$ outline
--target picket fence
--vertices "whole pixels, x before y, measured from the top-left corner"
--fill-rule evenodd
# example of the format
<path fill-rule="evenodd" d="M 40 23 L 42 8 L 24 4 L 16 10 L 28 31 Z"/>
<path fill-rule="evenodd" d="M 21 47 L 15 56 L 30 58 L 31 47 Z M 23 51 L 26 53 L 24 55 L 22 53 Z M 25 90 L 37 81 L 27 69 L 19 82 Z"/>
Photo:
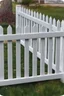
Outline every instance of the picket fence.
<path fill-rule="evenodd" d="M 12 27 L 10 26 L 8 26 L 7 30 L 7 34 L 3 34 L 3 29 L 0 25 L 0 86 L 9 85 L 24 83 L 33 82 L 48 80 L 57 79 L 61 79 L 61 80 L 64 84 L 64 42 L 63 44 L 64 40 L 64 21 L 60 22 L 59 19 L 56 23 L 56 20 L 51 17 L 50 18 L 47 16 L 31 11 L 20 6 L 17 6 L 16 9 L 16 34 L 12 34 Z M 15 69 L 16 77 L 13 77 L 13 56 L 12 49 L 13 51 L 12 45 L 14 41 L 16 44 L 15 49 L 16 47 L 16 67 Z M 7 63 L 6 65 L 8 66 L 6 71 L 8 72 L 7 77 L 6 79 L 5 76 L 5 65 L 4 60 L 5 50 L 4 46 L 5 42 L 7 45 Z M 21 46 L 23 45 L 24 47 L 24 76 L 22 76 L 22 66 L 21 59 L 22 55 L 19 53 L 22 53 Z M 29 54 L 29 50 L 32 54 L 32 73 L 30 76 L 30 71 Z M 37 61 L 38 57 L 40 60 L 40 64 L 41 65 L 37 66 Z M 44 65 L 47 65 L 47 73 L 46 70 L 46 66 Z M 39 69 L 39 73 L 38 75 L 38 71 Z"/>
<path fill-rule="evenodd" d="M 52 17 L 45 16 L 45 15 L 25 8 L 20 6 L 19 4 L 16 8 L 16 33 L 17 31 L 18 33 L 17 28 L 19 28 L 19 32 L 22 34 L 29 34 L 27 33 L 34 34 L 35 36 L 36 32 L 38 34 L 42 33 L 43 35 L 45 34 L 49 35 L 47 34 L 51 34 L 49 33 L 52 32 L 52 34 L 57 34 L 56 36 L 58 35 L 57 32 L 60 32 L 61 35 L 62 33 L 64 30 L 64 21 L 63 19 L 61 23 L 60 20 L 56 21 L 55 18 L 53 20 Z M 31 38 L 29 41 L 29 51 L 32 52 L 32 53 L 37 55 L 37 59 L 38 57 L 39 59 L 43 61 L 41 61 L 42 63 L 41 67 L 42 69 L 44 65 L 43 62 L 48 65 L 48 74 L 47 76 L 48 76 L 53 73 L 52 72 L 51 67 L 55 72 L 54 76 L 55 76 L 57 72 L 57 74 L 62 72 L 63 74 L 64 69 L 64 65 L 63 61 L 64 63 L 63 59 L 64 61 L 63 56 L 63 38 L 64 37 L 60 36 L 60 40 L 59 38 L 52 37 L 54 38 L 49 38 L 49 39 L 45 37 L 45 47 L 44 49 L 41 49 L 42 44 L 41 39 L 42 38 L 38 38 L 37 41 L 37 48 L 36 47 L 36 39 L 35 42 L 34 40 L 35 44 L 33 44 L 33 40 Z M 37 70 L 36 65 L 36 60 L 34 56 L 35 61 L 35 65 L 34 69 L 36 73 Z M 24 47 L 25 45 L 25 41 L 23 40 L 21 40 L 21 43 Z M 43 70 L 44 69 L 40 70 L 41 76 L 44 73 Z M 33 49 L 33 46 L 35 46 L 35 49 Z M 44 57 L 43 50 L 45 54 L 45 55 Z M 36 53 L 36 48 L 37 50 L 37 51 Z M 52 77 L 54 75 L 50 76 Z M 52 78 L 53 80 L 54 78 L 54 77 Z M 42 58 L 41 56 L 42 53 Z M 44 58 L 45 56 L 45 60 Z M 45 52 L 44 50 L 45 49 Z M 56 77 L 57 79 L 57 76 Z"/>

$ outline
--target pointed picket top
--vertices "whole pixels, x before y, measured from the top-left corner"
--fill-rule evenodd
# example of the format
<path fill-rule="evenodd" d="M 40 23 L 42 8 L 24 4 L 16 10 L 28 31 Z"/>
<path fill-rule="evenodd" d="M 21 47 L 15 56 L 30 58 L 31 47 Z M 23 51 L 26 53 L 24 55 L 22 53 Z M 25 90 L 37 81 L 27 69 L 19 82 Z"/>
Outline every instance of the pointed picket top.
<path fill-rule="evenodd" d="M 57 31 L 60 31 L 60 20 L 58 20 L 57 23 Z"/>
<path fill-rule="evenodd" d="M 23 12 L 23 7 L 21 7 L 21 11 Z"/>
<path fill-rule="evenodd" d="M 64 31 L 64 20 L 62 20 L 61 25 L 61 30 Z"/>
<path fill-rule="evenodd" d="M 50 17 L 49 20 L 50 27 L 49 30 L 52 31 L 52 17 Z"/>
<path fill-rule="evenodd" d="M 42 15 L 40 12 L 39 17 L 41 20 Z"/>
<path fill-rule="evenodd" d="M 27 9 L 27 14 L 29 14 L 29 9 Z"/>
<path fill-rule="evenodd" d="M 0 34 L 3 34 L 3 28 L 4 27 L 0 26 Z"/>
<path fill-rule="evenodd" d="M 43 13 L 43 21 L 45 21 L 45 15 Z"/>
<path fill-rule="evenodd" d="M 26 14 L 26 9 L 24 7 L 24 11 Z"/>
<path fill-rule="evenodd" d="M 52 17 L 49 18 L 49 23 L 52 24 Z"/>
<path fill-rule="evenodd" d="M 28 12 L 29 10 L 29 16 L 31 12 L 31 11 L 29 8 Z"/>
<path fill-rule="evenodd" d="M 33 16 L 33 10 L 31 10 L 31 16 Z"/>
<path fill-rule="evenodd" d="M 24 11 L 24 6 L 23 8 L 23 13 Z"/>
<path fill-rule="evenodd" d="M 21 9 L 21 5 L 16 5 L 16 11 L 22 10 Z"/>
<path fill-rule="evenodd" d="M 28 14 L 28 9 L 26 9 L 26 13 Z"/>
<path fill-rule="evenodd" d="M 37 12 L 36 14 L 38 15 L 35 17 L 39 18 L 39 13 Z"/>
<path fill-rule="evenodd" d="M 54 17 L 53 21 L 53 25 L 57 26 L 56 25 L 56 19 Z"/>
<path fill-rule="evenodd" d="M 34 10 L 34 17 L 36 17 L 36 12 Z"/>
<path fill-rule="evenodd" d="M 46 21 L 48 24 L 48 15 L 46 15 Z"/>
<path fill-rule="evenodd" d="M 10 24 L 7 29 L 7 33 L 10 34 L 12 34 L 12 28 Z"/>

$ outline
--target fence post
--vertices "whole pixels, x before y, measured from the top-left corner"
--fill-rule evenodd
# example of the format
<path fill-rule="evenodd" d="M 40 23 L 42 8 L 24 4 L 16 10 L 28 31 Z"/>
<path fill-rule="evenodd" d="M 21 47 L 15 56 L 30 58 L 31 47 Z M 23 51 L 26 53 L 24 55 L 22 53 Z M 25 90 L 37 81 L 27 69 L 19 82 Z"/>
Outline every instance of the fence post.
<path fill-rule="evenodd" d="M 52 72 L 52 47 L 53 41 L 52 43 L 52 38 L 48 38 L 48 74 L 51 74 Z M 50 26 L 49 31 L 52 31 L 52 16 L 51 18 L 50 16 L 49 21 Z"/>
<path fill-rule="evenodd" d="M 8 79 L 12 79 L 13 75 L 12 75 L 13 73 L 12 70 L 13 72 L 12 67 L 13 69 L 12 64 L 12 41 L 8 41 Z M 12 27 L 9 25 L 7 29 L 7 34 L 12 34 Z"/>
<path fill-rule="evenodd" d="M 56 66 L 56 73 L 59 73 L 60 71 L 60 37 L 57 37 L 56 40 L 56 58 L 55 62 Z M 57 24 L 57 31 L 61 32 L 60 31 L 60 21 L 58 19 Z"/>
<path fill-rule="evenodd" d="M 3 80 L 4 78 L 4 46 L 3 41 L 0 41 L 0 80 Z M 0 35 L 3 35 L 3 29 L 0 25 Z"/>
<path fill-rule="evenodd" d="M 16 32 L 17 34 L 17 29 L 19 21 L 18 18 L 19 20 L 18 16 L 18 12 L 20 9 L 21 5 L 17 5 L 16 8 Z"/>
<path fill-rule="evenodd" d="M 16 40 L 16 78 L 20 78 L 21 76 L 21 64 L 20 66 L 21 59 L 20 57 L 21 53 L 20 55 L 21 51 L 20 40 Z M 17 27 L 17 33 L 15 34 L 20 34 L 19 27 Z"/>
<path fill-rule="evenodd" d="M 62 59 L 62 67 L 63 71 L 62 69 L 63 74 L 61 78 L 61 80 L 64 84 L 64 36 L 62 39 L 62 55 L 61 53 Z M 63 31 L 64 33 L 64 20 L 62 20 L 61 25 L 61 31 Z"/>

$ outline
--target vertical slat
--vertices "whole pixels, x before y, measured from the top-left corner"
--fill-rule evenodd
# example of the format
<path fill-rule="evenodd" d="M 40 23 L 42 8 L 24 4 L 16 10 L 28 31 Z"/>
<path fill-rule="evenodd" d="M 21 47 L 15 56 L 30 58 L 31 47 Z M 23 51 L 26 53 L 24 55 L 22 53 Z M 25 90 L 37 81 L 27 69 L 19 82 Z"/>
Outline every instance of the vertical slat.
<path fill-rule="evenodd" d="M 52 38 L 48 38 L 48 74 L 51 74 L 52 72 Z M 49 21 L 50 25 L 50 29 L 48 30 L 52 31 L 52 18 L 50 17 Z"/>
<path fill-rule="evenodd" d="M 16 29 L 18 26 L 18 11 L 20 7 L 20 5 L 17 5 L 16 8 Z"/>
<path fill-rule="evenodd" d="M 39 43 L 38 41 L 39 45 L 39 52 L 41 52 L 41 47 L 40 49 L 41 45 L 40 47 L 41 43 L 40 44 L 41 40 L 39 37 Z M 39 25 L 39 32 L 40 32 L 44 31 L 42 29 L 42 25 Z"/>
<path fill-rule="evenodd" d="M 43 13 L 43 21 L 45 21 L 45 15 Z"/>
<path fill-rule="evenodd" d="M 55 37 L 53 37 L 53 47 L 52 58 L 52 63 L 54 64 L 56 62 L 54 62 L 55 50 Z M 56 26 L 56 19 L 54 17 L 53 21 L 53 25 Z M 54 33 L 54 28 L 53 31 Z"/>
<path fill-rule="evenodd" d="M 35 38 L 33 41 L 33 48 L 32 61 L 32 76 L 36 76 L 37 74 L 37 40 Z"/>
<path fill-rule="evenodd" d="M 17 40 L 16 43 L 16 78 L 20 78 L 21 76 L 21 71 L 20 58 L 20 52 L 21 54 L 20 45 L 20 40 Z M 18 32 L 18 29 L 17 30 Z"/>
<path fill-rule="evenodd" d="M 53 48 L 52 43 L 52 38 L 49 38 L 48 41 L 48 74 L 51 74 L 52 72 L 52 46 Z"/>
<path fill-rule="evenodd" d="M 64 55 L 63 50 L 63 45 L 64 41 L 63 43 L 64 39 L 63 41 L 64 38 L 62 37 L 60 37 L 60 70 L 63 71 L 63 64 L 64 66 L 63 59 L 63 53 Z M 61 28 L 60 30 L 63 32 L 64 32 L 64 20 L 62 20 L 61 24 L 60 22 L 61 26 L 60 24 Z"/>
<path fill-rule="evenodd" d="M 40 51 L 41 49 L 41 53 L 40 64 L 40 75 L 43 75 L 45 72 L 45 39 L 41 39 L 40 43 L 41 41 L 40 49 L 41 47 Z"/>
<path fill-rule="evenodd" d="M 59 73 L 60 59 L 60 37 L 57 37 L 56 40 L 56 73 Z M 57 21 L 57 30 L 60 31 L 60 23 L 61 22 Z"/>
<path fill-rule="evenodd" d="M 0 80 L 3 80 L 4 78 L 4 48 L 3 41 L 0 41 Z M 0 25 L 0 35 L 3 35 L 3 29 Z"/>
<path fill-rule="evenodd" d="M 30 21 L 31 25 L 30 23 L 31 29 L 31 34 L 32 32 L 32 22 L 33 24 L 32 20 Z M 32 39 L 30 39 L 30 45 L 32 48 Z M 31 11 L 31 15 L 33 18 L 33 11 Z"/>
<path fill-rule="evenodd" d="M 63 53 L 63 67 L 62 65 L 63 69 L 63 73 L 64 71 L 64 37 L 63 39 L 63 51 L 62 49 Z"/>
<path fill-rule="evenodd" d="M 61 71 L 63 71 L 64 73 L 64 37 L 62 37 L 61 42 L 62 40 L 60 47 L 61 45 L 60 54 L 61 52 L 60 57 L 61 55 L 60 61 L 60 65 Z M 61 25 L 61 31 L 63 31 L 64 33 L 64 20 L 62 20 Z"/>
<path fill-rule="evenodd" d="M 12 41 L 8 41 L 8 79 L 11 79 L 13 77 L 12 74 L 13 73 L 12 70 L 13 72 L 12 67 Z M 11 26 L 8 26 L 7 31 L 8 34 L 12 34 L 12 30 Z"/>
<path fill-rule="evenodd" d="M 23 22 L 24 34 L 25 32 L 25 24 L 26 26 L 25 22 L 26 20 L 24 16 L 23 18 Z M 24 14 L 25 12 L 25 7 L 24 9 Z"/>
<path fill-rule="evenodd" d="M 47 47 L 48 49 L 47 43 L 48 39 L 46 37 L 45 40 L 45 57 L 46 59 L 48 54 L 47 53 Z M 46 21 L 48 24 L 48 16 L 46 16 Z M 43 31 L 47 32 L 47 28 L 45 26 L 45 31 L 43 28 Z"/>
<path fill-rule="evenodd" d="M 62 45 L 63 49 L 62 47 L 63 57 L 63 66 L 61 65 L 63 70 L 60 71 L 63 71 L 63 74 L 61 78 L 62 83 L 64 83 L 64 36 L 63 38 L 63 47 Z"/>
<path fill-rule="evenodd" d="M 58 38 L 60 37 L 56 38 L 56 73 L 60 72 L 59 71 L 60 59 L 60 38 Z"/>
<path fill-rule="evenodd" d="M 39 53 L 40 51 L 41 47 L 40 49 L 41 45 L 40 47 L 41 43 L 40 42 L 41 39 L 39 37 L 39 43 L 38 41 L 39 45 Z M 39 27 L 39 32 L 42 32 L 42 25 L 37 26 Z M 39 17 L 40 21 L 41 20 L 42 14 L 40 12 Z"/>
<path fill-rule="evenodd" d="M 24 57 L 24 76 L 27 77 L 29 76 L 29 40 L 27 39 L 25 40 L 25 44 Z"/>

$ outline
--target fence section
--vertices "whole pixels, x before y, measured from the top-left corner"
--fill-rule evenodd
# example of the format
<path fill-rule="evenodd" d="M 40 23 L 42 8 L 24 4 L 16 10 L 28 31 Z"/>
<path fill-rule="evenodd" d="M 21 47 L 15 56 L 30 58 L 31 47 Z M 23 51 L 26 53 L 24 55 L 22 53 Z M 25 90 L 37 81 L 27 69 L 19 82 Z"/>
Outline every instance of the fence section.
<path fill-rule="evenodd" d="M 3 29 L 0 25 L 0 86 L 9 85 L 24 83 L 40 81 L 47 80 L 56 79 L 60 79 L 64 80 L 63 77 L 64 73 L 63 73 L 64 71 L 64 64 L 63 66 L 63 70 L 61 73 L 60 70 L 60 44 L 59 42 L 61 38 L 62 37 L 64 41 L 64 32 L 51 32 L 51 30 L 48 34 L 48 32 L 32 33 L 23 34 L 19 33 L 15 34 L 12 34 L 12 29 L 10 25 L 7 29 L 7 33 L 5 36 L 3 33 Z M 53 72 L 52 68 L 53 64 L 52 66 L 52 56 L 53 50 L 52 52 L 53 44 L 53 38 L 55 38 L 56 42 L 55 48 L 56 53 L 55 60 L 56 64 L 55 62 L 55 69 Z M 47 38 L 48 42 L 48 66 L 46 66 L 45 61 L 45 47 L 46 39 L 44 38 Z M 32 45 L 33 49 L 32 47 L 33 54 L 32 55 L 32 60 L 30 56 L 29 50 L 30 46 L 30 40 L 32 40 Z M 20 40 L 24 40 L 25 44 L 24 51 L 24 57 L 22 53 L 23 52 L 21 42 L 20 44 Z M 37 49 L 38 49 L 37 42 L 39 38 L 41 44 L 40 45 L 40 54 L 38 53 L 37 53 Z M 37 56 L 37 54 L 38 54 L 40 55 L 40 63 L 37 62 L 39 62 Z M 6 53 L 3 52 L 7 52 L 7 58 L 5 57 Z M 19 32 L 19 26 L 17 29 L 17 32 Z M 64 43 L 63 45 L 63 53 L 64 51 Z M 32 63 L 32 65 L 30 61 L 30 60 L 31 59 Z M 24 64 L 23 61 L 23 57 L 24 59 Z M 7 51 L 4 50 L 6 49 Z M 64 54 L 63 57 L 64 59 Z"/>
<path fill-rule="evenodd" d="M 38 33 L 43 32 L 41 33 L 45 32 L 49 33 L 51 31 L 52 32 L 61 31 L 62 30 L 63 31 L 64 30 L 63 25 L 64 27 L 64 23 L 63 19 L 61 23 L 60 20 L 56 21 L 55 18 L 53 20 L 52 17 L 45 16 L 45 15 L 31 10 L 29 9 L 23 8 L 25 7 L 17 6 L 16 9 L 16 30 L 18 26 L 19 28 L 19 30 L 21 34 L 30 33 Z M 49 41 L 46 37 L 45 39 L 45 63 L 48 64 L 49 60 L 49 52 L 48 54 L 49 50 L 48 52 L 49 46 L 49 45 L 48 41 L 52 42 L 51 41 L 50 39 Z M 54 37 L 53 39 L 53 43 L 52 46 L 53 44 L 52 53 L 52 65 L 53 65 L 52 67 L 55 71 L 56 69 L 55 58 L 56 52 L 55 54 L 55 49 L 56 41 Z M 63 57 L 62 53 L 63 55 L 62 48 L 63 48 L 62 45 L 63 45 L 62 42 L 63 41 L 62 38 L 62 36 L 59 42 L 60 42 L 60 51 L 61 49 L 60 54 L 61 54 L 59 60 L 60 58 L 60 64 L 61 62 L 60 69 L 61 72 L 63 69 L 63 64 L 62 62 L 61 64 L 63 58 L 62 55 Z M 41 44 L 40 37 L 37 41 L 37 57 L 40 58 L 41 50 L 40 46 Z M 29 50 L 33 53 L 33 43 L 31 39 L 30 42 Z M 22 41 L 24 40 L 21 40 L 21 44 L 24 45 L 26 44 Z"/>

